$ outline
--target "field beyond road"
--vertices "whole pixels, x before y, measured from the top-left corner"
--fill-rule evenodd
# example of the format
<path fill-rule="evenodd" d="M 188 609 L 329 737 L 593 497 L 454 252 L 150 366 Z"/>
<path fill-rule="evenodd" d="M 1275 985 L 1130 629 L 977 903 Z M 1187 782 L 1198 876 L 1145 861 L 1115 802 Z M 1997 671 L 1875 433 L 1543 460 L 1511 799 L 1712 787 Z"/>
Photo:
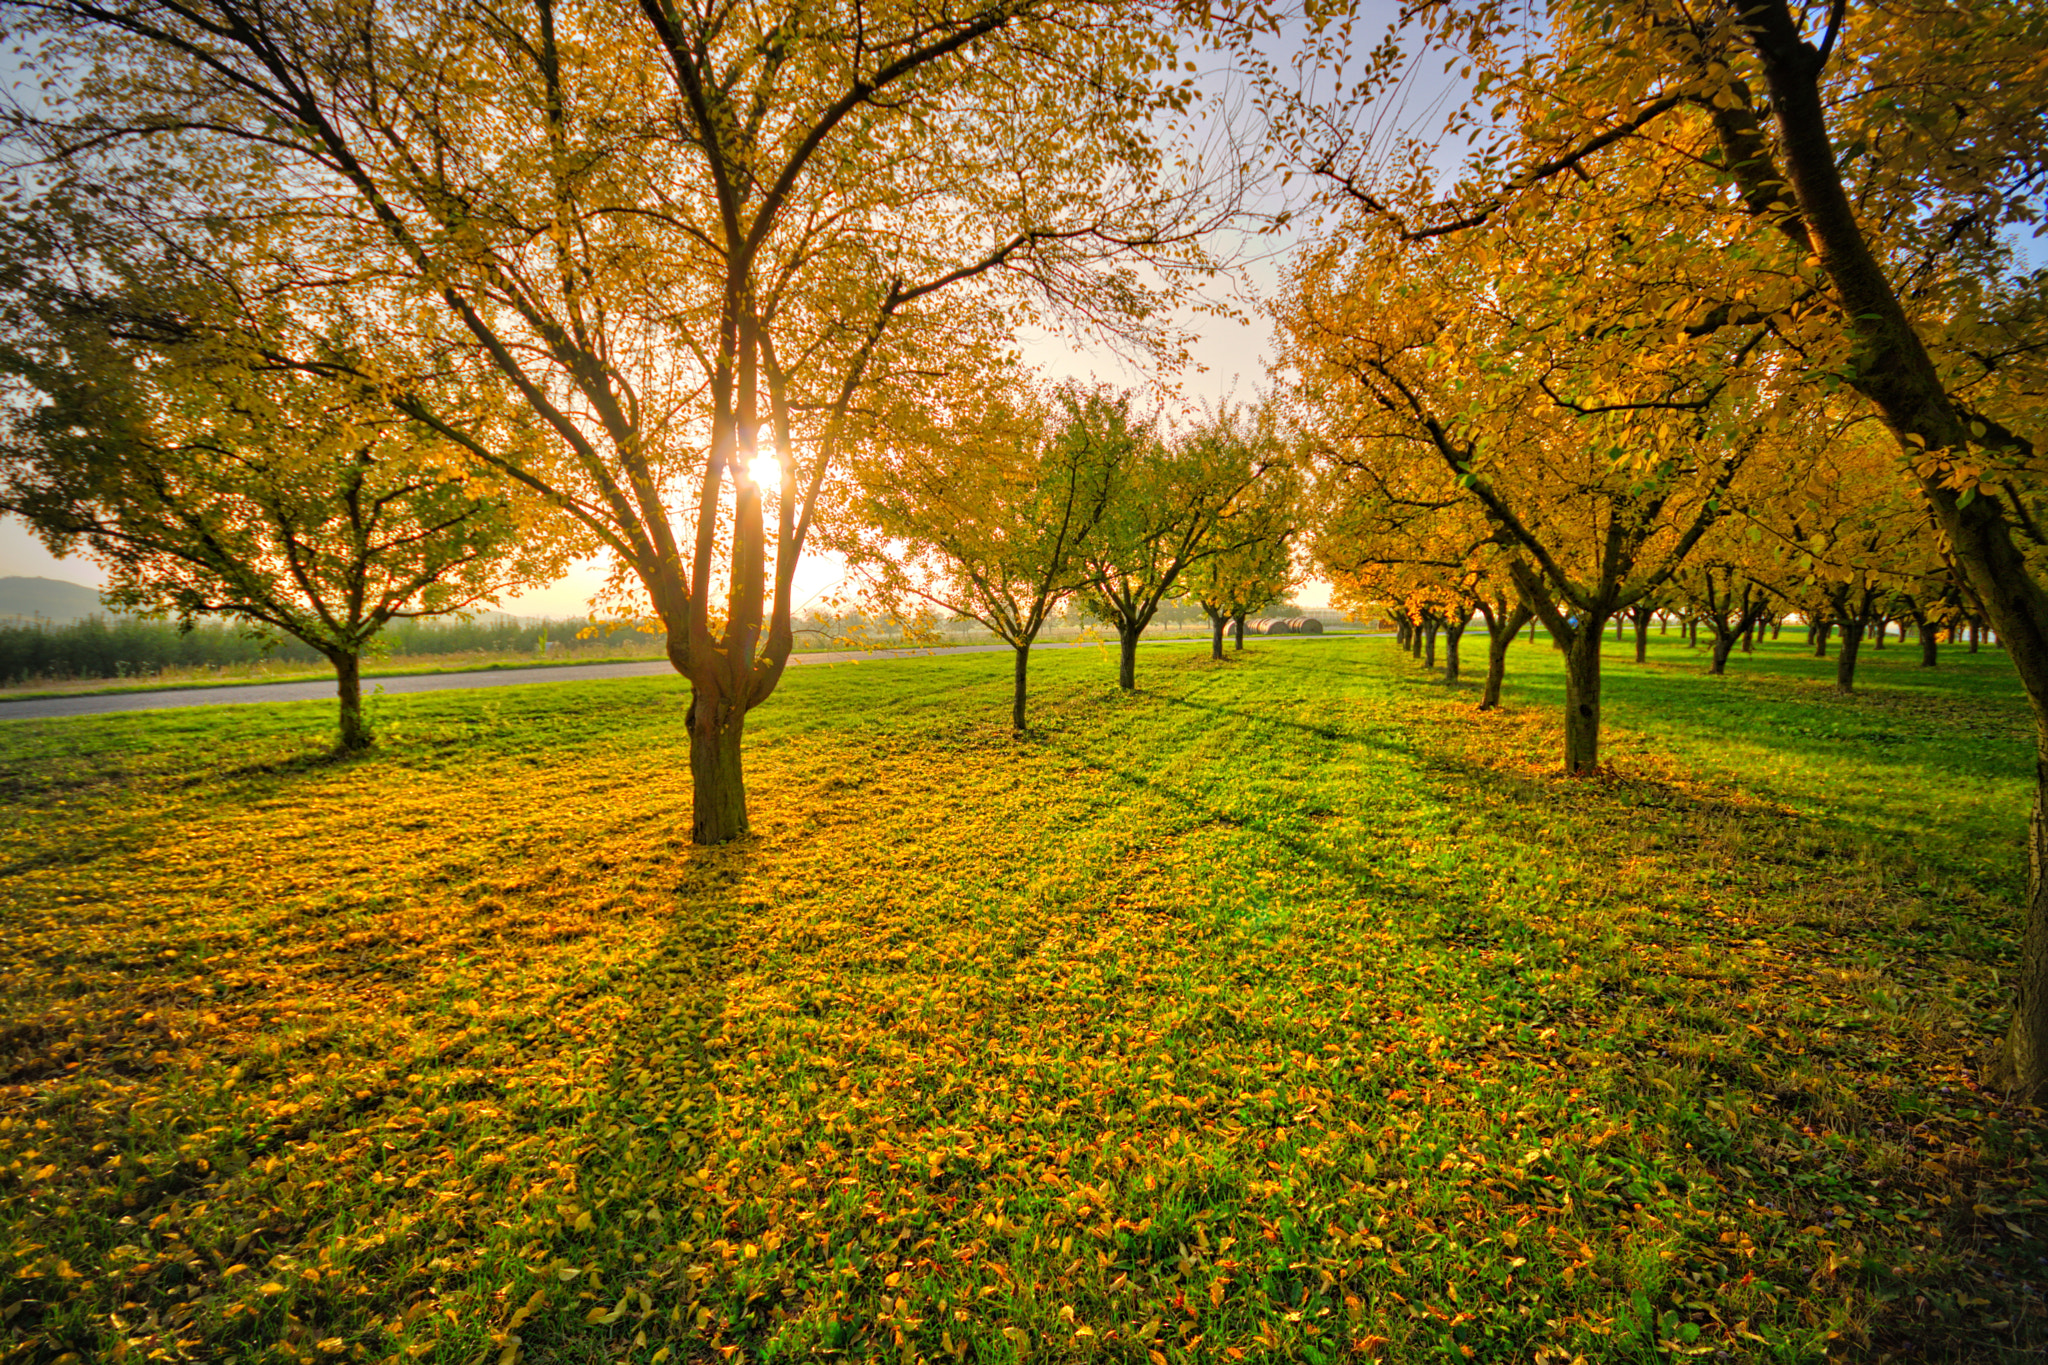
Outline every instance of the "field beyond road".
<path fill-rule="evenodd" d="M 1657 636 L 1647 668 L 1609 645 L 1607 777 L 1558 777 L 1560 664 L 1548 644 L 1513 647 L 1506 711 L 1485 716 L 1380 639 L 1259 644 L 1219 665 L 1193 644 L 1142 651 L 1136 695 L 1115 690 L 1113 653 L 1083 648 L 1034 658 L 1034 735 L 1010 738 L 1004 656 L 793 670 L 748 724 L 753 835 L 717 850 L 692 849 L 684 686 L 670 678 L 379 698 L 374 752 L 330 760 L 331 703 L 195 709 L 0 726 L 0 1362 L 167 1360 L 1595 1361 L 2036 1358 L 2048 1340 L 2048 1160 L 2035 1115 L 1976 1090 L 1973 1052 L 2003 1024 L 2033 758 L 2026 711 L 2003 655 L 1866 650 L 1860 698 L 1831 696 L 1832 667 L 1785 641 L 1705 678 L 1704 655 Z"/>

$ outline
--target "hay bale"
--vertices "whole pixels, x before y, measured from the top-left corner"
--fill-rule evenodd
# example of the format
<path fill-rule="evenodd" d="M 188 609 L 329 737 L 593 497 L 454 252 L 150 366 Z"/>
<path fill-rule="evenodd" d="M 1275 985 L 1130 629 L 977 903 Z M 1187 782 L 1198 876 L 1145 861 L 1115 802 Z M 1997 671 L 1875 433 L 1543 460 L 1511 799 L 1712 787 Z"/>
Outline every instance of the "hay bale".
<path fill-rule="evenodd" d="M 1292 619 L 1290 623 L 1295 633 L 1306 635 L 1320 635 L 1324 633 L 1323 625 L 1319 619 L 1305 617 Z"/>

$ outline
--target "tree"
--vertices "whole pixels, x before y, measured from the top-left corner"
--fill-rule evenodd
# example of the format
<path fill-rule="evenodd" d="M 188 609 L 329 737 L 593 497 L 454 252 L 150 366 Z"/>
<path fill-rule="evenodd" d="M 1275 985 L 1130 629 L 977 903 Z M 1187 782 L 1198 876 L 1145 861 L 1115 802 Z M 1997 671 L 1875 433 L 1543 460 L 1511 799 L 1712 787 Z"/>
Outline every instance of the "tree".
<path fill-rule="evenodd" d="M 1303 488 L 1299 471 L 1283 449 L 1268 411 L 1248 415 L 1227 410 L 1217 420 L 1242 429 L 1242 437 L 1255 447 L 1268 467 L 1218 519 L 1216 534 L 1231 542 L 1230 546 L 1199 558 L 1180 575 L 1177 591 L 1201 607 L 1211 626 L 1212 660 L 1222 661 L 1225 624 L 1235 623 L 1237 648 L 1241 649 L 1245 617 L 1287 597 L 1296 585 L 1295 540 L 1301 528 Z"/>
<path fill-rule="evenodd" d="M 1202 560 L 1253 544 L 1264 532 L 1258 525 L 1234 525 L 1227 520 L 1230 510 L 1249 498 L 1255 483 L 1273 467 L 1277 452 L 1260 444 L 1240 413 L 1229 409 L 1171 440 L 1132 420 L 1130 396 L 1096 393 L 1078 399 L 1069 416 L 1069 438 L 1093 444 L 1118 470 L 1102 520 L 1083 549 L 1091 584 L 1080 600 L 1084 610 L 1115 629 L 1119 639 L 1119 687 L 1134 689 L 1137 641 L 1186 571 Z"/>
<path fill-rule="evenodd" d="M 1717 676 L 1725 674 L 1727 661 L 1739 639 L 1750 631 L 1773 600 L 1768 589 L 1732 558 L 1719 554 L 1699 557 L 1681 575 L 1681 588 L 1687 592 L 1696 619 L 1705 621 L 1713 628 L 1708 673 Z"/>
<path fill-rule="evenodd" d="M 1601 638 L 1607 621 L 1659 591 L 1737 493 L 1751 454 L 1788 415 L 1786 405 L 1736 363 L 1756 335 L 1707 343 L 1673 333 L 1641 312 L 1642 293 L 1662 280 L 1661 263 L 1634 242 L 1586 230 L 1526 205 L 1476 233 L 1410 246 L 1373 214 L 1355 214 L 1300 260 L 1280 316 L 1284 351 L 1319 427 L 1340 434 L 1374 464 L 1376 480 L 1416 487 L 1410 500 L 1429 507 L 1469 499 L 1506 550 L 1505 571 L 1567 655 L 1565 768 L 1578 773 L 1598 764 Z"/>
<path fill-rule="evenodd" d="M 1924 497 L 1951 558 L 2008 648 L 2034 709 L 2040 754 L 2029 842 L 2030 881 L 2012 1025 L 1986 1065 L 1991 1079 L 2026 1099 L 2048 1091 L 2048 571 L 2035 507 L 2048 279 L 2008 276 L 2002 232 L 2037 220 L 2041 149 L 2048 144 L 2048 67 L 2040 63 L 2041 15 L 2035 4 L 1925 6 L 1890 0 L 1797 9 L 1787 0 L 1682 5 L 1673 0 L 1558 7 L 1544 31 L 1524 32 L 1518 6 L 1440 2 L 1404 14 L 1430 43 L 1476 60 L 1480 74 L 1458 127 L 1474 131 L 1494 111 L 1513 111 L 1452 193 L 1415 215 L 1372 182 L 1357 119 L 1336 110 L 1293 123 L 1297 149 L 1346 198 L 1388 219 L 1406 240 L 1431 239 L 1483 224 L 1531 191 L 1606 198 L 1608 221 L 1627 232 L 1682 200 L 1717 229 L 1665 239 L 1674 277 L 1720 277 L 1694 293 L 1683 323 L 1698 332 L 1769 323 L 1775 340 L 1755 353 L 1757 365 L 1797 370 L 1860 395 L 1894 437 L 1894 465 Z M 1390 41 L 1369 80 L 1356 87 L 1353 113 L 1398 74 L 1400 41 Z M 1632 177 L 1623 167 L 1649 157 L 1664 174 Z"/>
<path fill-rule="evenodd" d="M 1014 649 L 1012 728 L 1020 736 L 1025 730 L 1029 650 L 1052 613 L 1089 582 L 1081 551 L 1101 519 L 1127 449 L 1119 443 L 1094 440 L 1078 414 L 1085 401 L 1063 394 L 1065 424 L 1054 415 L 1062 409 L 1032 402 L 1027 391 L 1013 402 L 998 389 L 970 419 L 950 425 L 863 477 L 855 517 L 861 532 L 836 538 L 854 568 L 868 577 L 883 602 L 895 609 L 909 599 L 977 620 Z"/>
<path fill-rule="evenodd" d="M 118 607 L 181 619 L 220 614 L 309 645 L 332 663 L 337 679 L 339 749 L 357 751 L 373 741 L 361 707 L 360 662 L 367 645 L 392 620 L 448 614 L 495 602 L 495 593 L 557 576 L 572 544 L 535 527 L 532 501 L 473 467 L 446 439 L 327 374 L 336 359 L 349 369 L 371 367 L 344 327 L 305 337 L 275 300 L 244 301 L 216 280 L 180 274 L 179 261 L 138 262 L 100 253 L 83 260 L 68 280 L 51 270 L 23 283 L 34 237 L 16 232 L 0 369 L 11 389 L 0 447 L 0 509 L 21 515 L 58 555 L 82 545 L 108 573 L 107 601 Z"/>
<path fill-rule="evenodd" d="M 167 213 L 196 221 L 231 200 L 239 222 L 331 287 L 380 299 L 366 314 L 481 380 L 472 390 L 393 392 L 394 403 L 460 445 L 476 420 L 461 399 L 494 399 L 493 419 L 539 438 L 509 447 L 470 446 L 471 458 L 536 491 L 603 548 L 666 628 L 670 661 L 691 682 L 692 839 L 717 844 L 746 830 L 743 720 L 776 689 L 792 643 L 791 586 L 828 478 L 934 378 L 1001 350 L 1020 315 L 1050 311 L 1140 344 L 1159 340 L 1158 305 L 1188 269 L 1203 268 L 1204 191 L 1170 181 L 1150 121 L 1186 108 L 1191 90 L 1169 79 L 1176 38 L 1152 9 L 1079 0 L 972 0 L 958 7 L 751 2 L 702 8 L 547 0 L 513 10 L 462 0 L 339 10 L 243 0 L 139 0 L 113 9 L 88 0 L 17 0 L 10 8 L 35 28 L 43 70 L 84 76 L 32 139 L 39 158 L 151 176 Z M 148 167 L 126 153 L 133 138 L 184 149 L 183 159 Z"/>

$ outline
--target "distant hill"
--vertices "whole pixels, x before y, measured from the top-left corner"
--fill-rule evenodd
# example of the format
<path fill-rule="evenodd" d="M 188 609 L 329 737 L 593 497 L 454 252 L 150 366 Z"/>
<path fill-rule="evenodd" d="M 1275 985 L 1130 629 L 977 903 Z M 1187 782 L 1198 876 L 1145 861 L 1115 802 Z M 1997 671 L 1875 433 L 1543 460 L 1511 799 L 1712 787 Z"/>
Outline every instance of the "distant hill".
<path fill-rule="evenodd" d="M 0 577 L 0 622 L 19 617 L 39 618 L 56 623 L 66 622 L 106 611 L 97 590 L 84 585 L 39 577 Z"/>

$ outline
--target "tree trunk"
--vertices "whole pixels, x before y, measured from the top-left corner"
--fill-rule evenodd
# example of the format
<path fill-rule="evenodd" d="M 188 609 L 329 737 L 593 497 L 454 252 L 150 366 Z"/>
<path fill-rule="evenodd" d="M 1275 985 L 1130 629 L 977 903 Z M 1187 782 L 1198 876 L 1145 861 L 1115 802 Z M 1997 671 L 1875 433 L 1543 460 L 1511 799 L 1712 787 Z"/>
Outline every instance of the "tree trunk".
<path fill-rule="evenodd" d="M 1697 616 L 1688 621 L 1686 626 L 1688 649 L 1695 649 L 1699 646 L 1697 636 L 1699 622 Z"/>
<path fill-rule="evenodd" d="M 1225 619 L 1222 615 L 1211 616 L 1212 630 L 1212 660 L 1221 662 L 1224 658 L 1224 648 L 1223 644 Z"/>
<path fill-rule="evenodd" d="M 1241 652 L 1244 647 L 1244 634 L 1246 618 L 1244 613 L 1235 613 L 1232 618 L 1232 622 L 1234 637 L 1234 649 Z"/>
<path fill-rule="evenodd" d="M 1647 658 L 1647 650 L 1649 617 L 1649 613 L 1638 613 L 1635 618 L 1635 662 L 1639 664 L 1645 663 Z"/>
<path fill-rule="evenodd" d="M 1436 651 L 1439 626 L 1437 619 L 1433 615 L 1426 619 L 1424 630 L 1426 643 L 1423 664 L 1425 668 L 1434 670 L 1436 663 Z"/>
<path fill-rule="evenodd" d="M 1774 616 L 1770 624 L 1771 633 L 1770 638 L 1775 643 L 1780 637 L 1783 622 L 1783 618 Z"/>
<path fill-rule="evenodd" d="M 1854 674 L 1864 631 L 1862 619 L 1841 621 L 1841 638 L 1837 661 L 1836 691 L 1841 694 L 1849 695 L 1854 693 Z"/>
<path fill-rule="evenodd" d="M 746 800 L 742 763 L 743 710 L 702 690 L 693 693 L 690 718 L 693 789 L 693 844 L 705 846 L 721 844 L 748 832 Z"/>
<path fill-rule="evenodd" d="M 1813 635 L 1814 648 L 1812 657 L 1823 658 L 1827 657 L 1829 640 L 1833 627 L 1832 623 L 1827 621 L 1821 621 Z"/>
<path fill-rule="evenodd" d="M 1565 766 L 1568 773 L 1587 773 L 1597 769 L 1600 719 L 1600 668 L 1605 622 L 1583 621 L 1566 650 L 1566 743 Z"/>
<path fill-rule="evenodd" d="M 1711 647 L 1710 663 L 1707 674 L 1717 676 L 1725 675 L 1725 665 L 1732 652 L 1737 639 L 1736 633 L 1717 622 Z"/>
<path fill-rule="evenodd" d="M 1756 622 L 1752 619 L 1745 623 L 1740 638 L 1742 652 L 1751 655 L 1754 651 L 1754 640 L 1756 629 Z"/>
<path fill-rule="evenodd" d="M 1986 1061 L 1986 1079 L 1996 1087 L 2014 1092 L 2023 1101 L 2034 1099 L 2048 1074 L 2048 732 L 2037 737 L 2036 789 L 2029 824 L 2029 880 L 2017 975 L 2014 1017 L 2001 1044 L 1994 1044 Z"/>
<path fill-rule="evenodd" d="M 1030 644 L 1014 647 L 1014 671 L 1012 721 L 1014 734 L 1023 734 L 1026 729 L 1026 709 L 1028 664 Z M 1220 642 L 1220 626 L 1217 636 Z M 1220 658 L 1220 643 L 1217 651 Z"/>
<path fill-rule="evenodd" d="M 1969 627 L 1968 638 L 1968 653 L 1975 654 L 1979 652 L 1981 633 L 1981 628 L 1976 622 L 1972 622 Z"/>
<path fill-rule="evenodd" d="M 1617 638 L 1616 636 L 1617 643 L 1625 643 L 1626 637 L 1625 633 L 1626 629 L 1626 620 L 1621 616 L 1617 616 L 1616 620 Z"/>
<path fill-rule="evenodd" d="M 1454 624 L 1445 624 L 1445 671 L 1443 681 L 1448 684 L 1455 683 L 1459 680 L 1460 670 L 1460 642 L 1469 622 L 1469 616 L 1464 621 Z"/>
<path fill-rule="evenodd" d="M 336 671 L 339 706 L 338 750 L 345 753 L 358 752 L 371 747 L 374 737 L 363 716 L 361 700 L 360 655 L 337 652 L 328 656 Z"/>
<path fill-rule="evenodd" d="M 1938 632 L 1931 628 L 1924 620 L 1919 623 L 1918 633 L 1921 652 L 1921 667 L 1932 668 L 1938 666 Z"/>
<path fill-rule="evenodd" d="M 1405 651 L 1408 646 L 1411 623 L 1405 618 L 1399 618 L 1397 622 L 1397 647 Z"/>
<path fill-rule="evenodd" d="M 1656 613 L 1659 625 L 1659 635 L 1668 635 L 1669 631 L 1669 614 L 1661 611 Z"/>
<path fill-rule="evenodd" d="M 1537 633 L 1538 622 L 1532 612 L 1528 627 L 1529 631 L 1529 643 L 1534 644 L 1538 638 Z"/>
<path fill-rule="evenodd" d="M 1490 631 L 1487 672 L 1478 709 L 1482 711 L 1494 709 L 1498 706 L 1505 672 L 1505 660 L 1508 649 L 1519 633 L 1525 619 L 1534 616 L 1527 607 L 1518 605 L 1501 627 Z"/>
<path fill-rule="evenodd" d="M 1873 624 L 1873 643 L 1875 649 L 1882 650 L 1885 646 L 1889 623 L 1885 618 L 1878 617 Z"/>
<path fill-rule="evenodd" d="M 1139 634 L 1137 630 L 1119 626 L 1119 686 L 1123 691 L 1135 690 L 1135 655 Z"/>

